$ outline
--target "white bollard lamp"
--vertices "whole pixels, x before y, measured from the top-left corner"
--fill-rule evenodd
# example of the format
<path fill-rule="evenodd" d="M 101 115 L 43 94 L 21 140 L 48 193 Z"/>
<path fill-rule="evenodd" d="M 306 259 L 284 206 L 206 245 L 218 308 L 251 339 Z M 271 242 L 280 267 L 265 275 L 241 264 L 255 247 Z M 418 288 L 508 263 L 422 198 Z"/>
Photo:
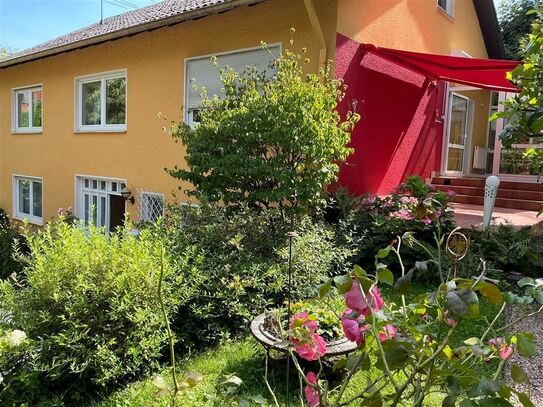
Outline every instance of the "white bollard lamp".
<path fill-rule="evenodd" d="M 487 177 L 485 185 L 484 198 L 483 228 L 483 230 L 487 230 L 490 224 L 493 209 L 495 204 L 498 188 L 500 183 L 500 179 L 496 176 L 492 175 L 492 176 Z"/>

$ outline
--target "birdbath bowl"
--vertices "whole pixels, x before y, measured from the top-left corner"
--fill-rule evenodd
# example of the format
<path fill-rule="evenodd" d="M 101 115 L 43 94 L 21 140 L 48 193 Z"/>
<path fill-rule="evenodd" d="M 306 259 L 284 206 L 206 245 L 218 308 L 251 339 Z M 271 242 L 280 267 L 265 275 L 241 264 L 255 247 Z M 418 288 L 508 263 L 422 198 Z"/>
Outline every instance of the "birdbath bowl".
<path fill-rule="evenodd" d="M 284 340 L 283 340 L 265 328 L 266 313 L 263 313 L 254 318 L 250 328 L 252 333 L 256 340 L 262 344 L 267 350 L 273 349 L 282 352 L 287 353 L 287 346 Z M 327 350 L 324 356 L 326 358 L 344 355 L 353 352 L 357 347 L 356 343 L 350 341 L 344 337 L 329 341 L 327 341 Z"/>

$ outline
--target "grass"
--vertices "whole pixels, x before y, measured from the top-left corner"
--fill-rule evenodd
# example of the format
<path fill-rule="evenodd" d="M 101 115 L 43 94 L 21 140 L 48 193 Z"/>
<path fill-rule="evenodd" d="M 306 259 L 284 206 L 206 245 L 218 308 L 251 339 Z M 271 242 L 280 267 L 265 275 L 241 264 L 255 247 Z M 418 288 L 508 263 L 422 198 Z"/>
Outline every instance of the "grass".
<path fill-rule="evenodd" d="M 188 391 L 178 399 L 177 406 L 188 407 L 221 406 L 238 406 L 240 398 L 248 400 L 252 397 L 261 396 L 271 401 L 271 397 L 264 380 L 265 370 L 265 352 L 262 346 L 250 337 L 245 337 L 227 342 L 201 353 L 188 356 L 179 361 L 179 376 L 191 372 L 197 372 L 203 375 L 203 381 L 196 387 Z M 156 388 L 150 378 L 132 384 L 121 390 L 114 393 L 106 400 L 96 403 L 91 407 L 165 407 L 170 405 L 168 397 L 158 397 Z M 286 406 L 287 395 L 285 381 L 285 364 L 277 360 L 270 362 L 269 375 L 269 382 L 275 393 L 281 406 Z M 467 338 L 482 335 L 485 325 L 465 321 L 457 327 L 457 332 L 451 341 L 453 345 L 458 346 Z M 368 379 L 381 374 L 375 368 L 367 372 L 359 372 L 353 379 L 350 386 L 351 391 L 346 391 L 346 400 L 357 389 L 365 387 Z M 291 406 L 300 406 L 300 387 L 296 376 L 291 376 L 288 398 Z M 235 375 L 243 381 L 239 387 L 231 386 L 235 391 L 227 396 L 226 387 L 222 384 L 228 375 Z M 489 319 L 493 318 L 499 307 L 482 300 L 481 305 L 481 313 Z M 434 392 L 425 402 L 426 407 L 440 407 L 444 395 Z M 495 364 L 481 366 L 480 375 L 491 376 L 495 370 Z M 425 292 L 425 287 L 417 285 L 413 287 L 413 295 Z M 162 373 L 167 381 L 171 381 L 169 372 L 166 367 Z M 249 402 L 248 407 L 257 403 Z"/>

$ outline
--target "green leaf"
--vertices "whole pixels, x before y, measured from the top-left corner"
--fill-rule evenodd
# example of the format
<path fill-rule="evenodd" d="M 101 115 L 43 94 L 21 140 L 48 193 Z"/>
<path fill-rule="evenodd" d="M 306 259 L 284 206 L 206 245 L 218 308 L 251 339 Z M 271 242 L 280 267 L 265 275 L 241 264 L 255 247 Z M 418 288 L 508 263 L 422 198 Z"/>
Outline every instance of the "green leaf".
<path fill-rule="evenodd" d="M 524 407 L 535 407 L 535 406 L 528 396 L 523 392 L 517 392 L 517 397 Z"/>
<path fill-rule="evenodd" d="M 391 286 L 392 286 L 394 282 L 394 277 L 392 271 L 387 268 L 385 268 L 378 271 L 377 275 L 378 281 Z"/>
<path fill-rule="evenodd" d="M 479 344 L 479 338 L 473 337 L 470 338 L 465 340 L 464 339 L 464 344 L 471 346 Z"/>
<path fill-rule="evenodd" d="M 529 381 L 529 377 L 527 373 L 523 370 L 521 366 L 517 364 L 513 364 L 511 367 L 511 377 L 515 382 L 519 383 L 523 383 Z"/>
<path fill-rule="evenodd" d="M 478 315 L 479 311 L 478 298 L 475 292 L 471 290 L 467 289 L 455 291 L 449 291 L 447 294 L 447 298 L 448 308 L 455 314 L 459 316 L 474 317 Z"/>
<path fill-rule="evenodd" d="M 413 269 L 411 269 L 410 271 L 403 276 L 398 278 L 394 286 L 394 290 L 399 294 L 404 295 L 410 294 L 409 293 L 411 289 L 411 283 L 413 275 Z"/>
<path fill-rule="evenodd" d="M 478 401 L 480 406 L 483 407 L 513 407 L 511 403 L 505 399 L 496 397 L 491 397 L 493 398 L 486 398 L 479 400 Z"/>
<path fill-rule="evenodd" d="M 387 341 L 383 343 L 383 347 L 385 352 L 385 356 L 388 366 L 390 370 L 397 370 L 405 367 L 406 363 L 409 358 L 409 351 L 402 345 L 394 341 Z M 375 365 L 379 370 L 384 370 L 384 364 L 382 358 L 383 357 L 379 357 Z"/>
<path fill-rule="evenodd" d="M 535 284 L 535 282 L 532 278 L 528 277 L 524 277 L 517 282 L 517 285 L 521 288 L 522 288 L 529 285 L 530 286 L 534 286 Z"/>
<path fill-rule="evenodd" d="M 360 279 L 365 278 L 367 278 L 367 274 L 365 270 L 358 265 L 355 265 L 354 268 L 354 273 L 356 277 Z"/>
<path fill-rule="evenodd" d="M 381 259 L 386 258 L 389 254 L 391 250 L 391 247 L 389 246 L 383 249 L 380 249 L 377 254 L 377 257 Z"/>
<path fill-rule="evenodd" d="M 532 295 L 533 297 L 538 304 L 543 304 L 543 289 L 533 290 Z"/>
<path fill-rule="evenodd" d="M 240 386 L 243 382 L 240 378 L 234 375 L 227 375 L 223 381 L 222 383 L 225 384 L 232 384 L 236 386 Z"/>
<path fill-rule="evenodd" d="M 267 399 L 262 396 L 263 395 L 257 394 L 259 395 L 250 396 L 249 399 L 258 404 L 260 404 L 262 405 L 267 403 Z"/>
<path fill-rule="evenodd" d="M 459 407 L 477 407 L 479 406 L 475 401 L 469 400 L 464 400 L 460 403 Z"/>
<path fill-rule="evenodd" d="M 484 284 L 478 288 L 480 293 L 486 298 L 493 304 L 499 305 L 504 302 L 504 298 L 502 293 L 497 286 L 493 284 L 488 282 L 484 282 Z"/>
<path fill-rule="evenodd" d="M 332 286 L 333 279 L 331 278 L 329 278 L 326 282 L 319 287 L 319 298 L 324 298 L 329 292 Z"/>
<path fill-rule="evenodd" d="M 521 356 L 526 357 L 530 357 L 534 355 L 536 350 L 535 338 L 533 334 L 525 332 L 516 334 L 517 340 L 517 346 L 518 352 Z"/>
<path fill-rule="evenodd" d="M 162 390 L 169 390 L 169 387 L 162 376 L 161 375 L 157 375 L 152 378 L 151 383 L 156 387 Z"/>
<path fill-rule="evenodd" d="M 457 396 L 453 394 L 451 394 L 444 398 L 443 402 L 442 403 L 442 407 L 455 407 L 456 405 Z"/>
<path fill-rule="evenodd" d="M 343 294 L 347 292 L 351 289 L 352 283 L 352 277 L 348 274 L 345 275 L 337 276 L 333 279 L 336 286 L 340 294 Z"/>

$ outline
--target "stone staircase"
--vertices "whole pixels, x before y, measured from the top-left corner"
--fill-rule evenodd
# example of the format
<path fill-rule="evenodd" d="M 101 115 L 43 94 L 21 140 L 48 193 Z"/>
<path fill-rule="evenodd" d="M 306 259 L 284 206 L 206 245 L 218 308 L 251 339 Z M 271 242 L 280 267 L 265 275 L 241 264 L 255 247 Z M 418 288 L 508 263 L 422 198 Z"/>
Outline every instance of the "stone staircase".
<path fill-rule="evenodd" d="M 523 182 L 507 181 L 501 181 L 498 191 L 495 207 L 497 207 L 529 211 L 539 211 L 543 206 L 543 184 Z M 485 180 L 484 178 L 458 178 L 438 176 L 433 178 L 431 184 L 437 190 L 448 191 L 452 191 L 456 194 L 451 199 L 453 202 L 477 205 L 483 205 Z"/>

